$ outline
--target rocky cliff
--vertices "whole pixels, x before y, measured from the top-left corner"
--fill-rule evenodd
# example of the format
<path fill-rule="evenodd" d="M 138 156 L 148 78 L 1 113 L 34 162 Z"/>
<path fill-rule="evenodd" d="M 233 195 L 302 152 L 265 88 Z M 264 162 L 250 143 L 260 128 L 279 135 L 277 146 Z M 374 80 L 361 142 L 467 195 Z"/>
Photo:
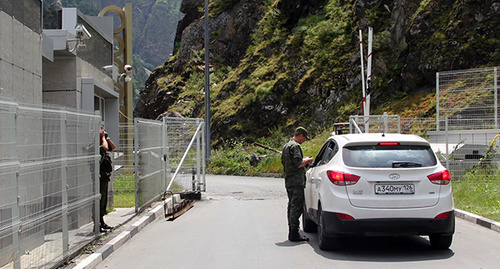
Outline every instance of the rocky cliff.
<path fill-rule="evenodd" d="M 265 136 L 272 127 L 289 129 L 300 124 L 313 128 L 328 128 L 333 122 L 346 120 L 349 115 L 361 113 L 361 85 L 359 45 L 359 28 L 365 33 L 368 26 L 374 27 L 372 103 L 374 109 L 416 92 L 432 92 L 435 86 L 435 72 L 500 65 L 499 21 L 500 5 L 499 0 L 474 1 L 432 0 L 424 1 L 400 0 L 280 0 L 268 1 L 246 0 L 234 1 L 212 0 L 210 4 L 210 47 L 212 118 L 213 138 L 216 144 L 227 138 Z M 137 117 L 156 118 L 169 113 L 191 117 L 204 117 L 204 30 L 202 0 L 183 0 L 181 11 L 186 15 L 179 24 L 176 38 L 180 43 L 175 55 L 150 75 L 134 113 Z"/>

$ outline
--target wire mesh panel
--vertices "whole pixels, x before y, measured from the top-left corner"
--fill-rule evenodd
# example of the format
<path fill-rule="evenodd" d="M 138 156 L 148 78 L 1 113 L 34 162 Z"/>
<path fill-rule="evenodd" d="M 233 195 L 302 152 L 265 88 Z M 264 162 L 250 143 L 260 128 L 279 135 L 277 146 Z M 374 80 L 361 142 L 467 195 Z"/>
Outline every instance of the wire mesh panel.
<path fill-rule="evenodd" d="M 0 102 L 1 147 L 0 158 L 0 223 L 0 266 L 19 268 L 50 268 L 60 263 L 72 253 L 95 238 L 98 231 L 94 222 L 99 219 L 95 212 L 99 201 L 98 187 L 95 175 L 99 156 L 96 148 L 99 118 L 92 114 L 86 114 L 55 108 L 16 105 Z"/>
<path fill-rule="evenodd" d="M 120 124 L 119 129 L 119 141 L 115 142 L 117 149 L 113 150 L 111 156 L 113 164 L 113 168 L 112 179 L 109 184 L 109 189 L 112 190 L 109 194 L 108 199 L 108 207 L 135 207 L 135 186 L 134 163 L 134 124 Z"/>
<path fill-rule="evenodd" d="M 17 157 L 16 124 L 16 115 L 18 106 L 16 103 L 0 102 L 0 187 L 0 267 L 8 264 L 12 264 L 19 259 L 20 254 L 19 247 L 19 235 L 17 232 L 19 229 L 19 208 L 17 205 L 18 190 L 17 181 L 17 172 L 19 168 L 19 162 Z"/>
<path fill-rule="evenodd" d="M 400 117 L 396 115 L 381 115 L 359 116 L 350 116 L 350 132 L 353 133 L 361 132 L 362 133 L 366 133 L 366 129 L 369 128 L 369 133 L 398 133 L 401 131 L 400 124 Z"/>
<path fill-rule="evenodd" d="M 163 122 L 137 118 L 134 120 L 135 128 L 135 141 L 134 145 L 135 151 L 135 167 L 136 189 L 136 212 L 159 198 L 164 193 L 166 186 L 165 168 L 166 166 L 164 133 Z"/>
<path fill-rule="evenodd" d="M 499 129 L 498 117 L 500 116 L 498 108 L 498 67 L 493 68 L 473 69 L 437 73 L 437 95 L 437 131 L 444 131 L 443 121 L 448 118 L 448 128 L 462 128 L 467 125 L 467 129 Z"/>
<path fill-rule="evenodd" d="M 118 149 L 113 150 L 113 156 L 114 172 L 115 176 L 117 175 L 132 174 L 134 169 L 134 136 L 128 134 L 134 134 L 134 124 L 120 124 L 119 129 L 119 136 Z"/>
<path fill-rule="evenodd" d="M 136 118 L 134 122 L 135 135 L 134 136 L 134 156 L 136 187 L 136 211 L 140 210 L 161 197 L 167 189 L 176 192 L 181 192 L 187 190 L 199 190 L 204 183 L 204 179 L 200 179 L 204 169 L 202 158 L 202 143 L 201 138 L 203 122 L 201 119 L 173 118 L 164 118 L 163 121 L 159 121 Z"/>
<path fill-rule="evenodd" d="M 164 117 L 167 134 L 169 169 L 171 175 L 170 180 L 167 185 L 172 187 L 169 189 L 175 192 L 186 191 L 205 190 L 203 151 L 203 140 L 202 138 L 204 123 L 203 119 L 190 119 L 186 118 Z"/>

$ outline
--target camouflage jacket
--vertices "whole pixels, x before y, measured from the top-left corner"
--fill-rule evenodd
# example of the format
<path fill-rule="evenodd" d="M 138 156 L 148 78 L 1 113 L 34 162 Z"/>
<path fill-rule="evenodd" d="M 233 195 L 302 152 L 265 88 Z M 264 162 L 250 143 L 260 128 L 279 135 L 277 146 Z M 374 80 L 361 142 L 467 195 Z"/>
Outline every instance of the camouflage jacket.
<path fill-rule="evenodd" d="M 303 154 L 299 143 L 292 139 L 283 146 L 282 151 L 281 161 L 284 168 L 285 186 L 287 189 L 293 187 L 305 187 L 305 167 L 297 168 L 302 164 L 303 158 Z"/>

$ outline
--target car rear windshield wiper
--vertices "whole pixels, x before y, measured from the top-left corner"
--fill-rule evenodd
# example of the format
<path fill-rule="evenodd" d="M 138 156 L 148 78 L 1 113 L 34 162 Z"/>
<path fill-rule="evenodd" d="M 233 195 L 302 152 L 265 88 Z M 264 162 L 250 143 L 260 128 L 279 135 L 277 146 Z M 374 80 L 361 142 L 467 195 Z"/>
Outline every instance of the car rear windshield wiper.
<path fill-rule="evenodd" d="M 422 165 L 423 164 L 419 163 L 404 161 L 395 161 L 392 163 L 392 167 L 394 168 L 415 167 L 422 167 Z"/>

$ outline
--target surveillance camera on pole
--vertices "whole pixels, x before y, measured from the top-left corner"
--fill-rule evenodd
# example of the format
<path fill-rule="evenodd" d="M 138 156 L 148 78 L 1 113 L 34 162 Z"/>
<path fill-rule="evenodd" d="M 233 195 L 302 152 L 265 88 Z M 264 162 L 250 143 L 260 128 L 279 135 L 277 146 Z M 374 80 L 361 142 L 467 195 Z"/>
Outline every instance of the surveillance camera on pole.
<path fill-rule="evenodd" d="M 76 35 L 74 36 L 78 39 L 84 40 L 85 39 L 90 39 L 92 35 L 90 33 L 85 27 L 83 24 L 77 24 L 75 27 Z"/>
<path fill-rule="evenodd" d="M 124 68 L 124 74 L 123 72 L 120 76 L 120 79 L 123 79 L 124 82 L 130 82 L 132 79 L 132 75 L 133 67 L 130 65 L 125 65 Z"/>

